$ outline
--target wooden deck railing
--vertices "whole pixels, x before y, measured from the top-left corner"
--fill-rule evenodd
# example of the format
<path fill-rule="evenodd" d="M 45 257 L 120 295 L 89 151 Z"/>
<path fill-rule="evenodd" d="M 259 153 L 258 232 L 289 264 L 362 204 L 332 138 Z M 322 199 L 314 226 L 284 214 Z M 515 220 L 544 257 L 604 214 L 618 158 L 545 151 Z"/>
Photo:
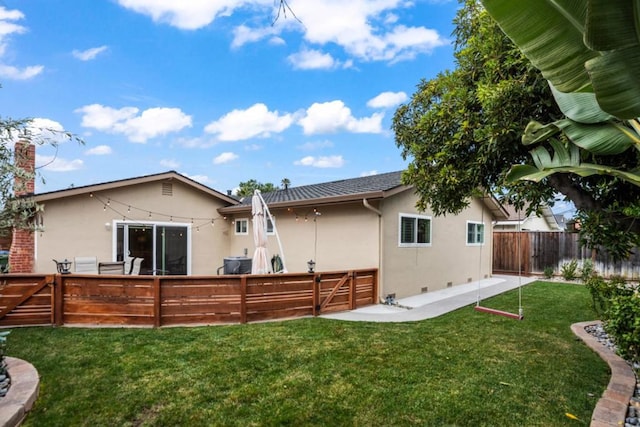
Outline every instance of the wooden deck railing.
<path fill-rule="evenodd" d="M 293 274 L 202 276 L 144 276 L 56 274 L 52 275 L 30 275 L 8 274 L 0 276 L 0 326 L 14 326 L 44 324 L 67 325 L 106 325 L 159 326 L 229 323 L 243 323 L 306 316 L 314 316 L 323 313 L 354 309 L 377 302 L 378 274 L 376 269 Z"/>

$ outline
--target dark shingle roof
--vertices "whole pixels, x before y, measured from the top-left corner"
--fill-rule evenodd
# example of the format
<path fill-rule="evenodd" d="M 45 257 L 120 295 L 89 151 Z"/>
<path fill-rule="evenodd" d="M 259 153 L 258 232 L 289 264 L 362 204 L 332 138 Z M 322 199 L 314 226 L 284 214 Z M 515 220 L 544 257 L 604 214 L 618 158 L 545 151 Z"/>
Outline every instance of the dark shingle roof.
<path fill-rule="evenodd" d="M 362 194 L 387 191 L 402 186 L 401 179 L 401 171 L 397 171 L 364 177 L 355 178 L 289 188 L 261 194 L 267 204 L 306 201 L 321 199 L 332 198 L 343 196 L 347 197 Z M 251 197 L 245 197 L 240 203 L 240 205 L 251 205 Z"/>

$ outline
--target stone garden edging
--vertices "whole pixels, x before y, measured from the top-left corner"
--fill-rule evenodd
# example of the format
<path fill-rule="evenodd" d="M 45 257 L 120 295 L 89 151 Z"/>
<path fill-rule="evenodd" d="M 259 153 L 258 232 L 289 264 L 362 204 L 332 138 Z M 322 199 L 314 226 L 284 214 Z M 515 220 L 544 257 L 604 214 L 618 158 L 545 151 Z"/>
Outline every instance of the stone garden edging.
<path fill-rule="evenodd" d="M 600 324 L 600 321 L 591 321 L 587 322 L 582 322 L 571 325 L 572 331 L 588 346 L 594 351 L 609 365 L 611 372 L 611 378 L 605 391 L 602 396 L 598 401 L 592 415 L 590 426 L 594 427 L 617 426 L 624 426 L 630 400 L 634 393 L 636 385 L 636 377 L 630 365 L 586 331 L 584 327 Z"/>
<path fill-rule="evenodd" d="M 12 427 L 19 426 L 33 406 L 38 395 L 39 389 L 39 376 L 37 371 L 33 365 L 23 360 L 10 357 L 5 357 L 8 372 L 11 379 L 11 385 L 6 395 L 0 399 L 0 427 Z"/>

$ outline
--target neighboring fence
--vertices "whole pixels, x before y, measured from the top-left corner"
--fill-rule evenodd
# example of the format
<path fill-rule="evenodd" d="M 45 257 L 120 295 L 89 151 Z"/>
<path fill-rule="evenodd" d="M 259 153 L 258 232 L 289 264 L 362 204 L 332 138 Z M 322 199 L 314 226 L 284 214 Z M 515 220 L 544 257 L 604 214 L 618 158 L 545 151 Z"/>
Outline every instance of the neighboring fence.
<path fill-rule="evenodd" d="M 560 274 L 562 265 L 576 259 L 581 266 L 584 259 L 592 259 L 593 254 L 591 250 L 580 245 L 577 233 L 557 232 L 493 232 L 493 273 L 516 274 L 520 268 L 521 274 L 543 274 L 545 267 L 552 267 L 556 275 Z M 606 251 L 602 250 L 596 253 L 594 267 L 599 274 L 606 277 L 614 275 L 620 275 L 628 279 L 638 279 L 640 275 L 640 250 L 636 250 L 630 258 L 621 262 L 614 262 Z"/>
<path fill-rule="evenodd" d="M 0 326 L 12 326 L 42 324 L 69 325 L 118 325 L 155 326 L 230 323 L 243 323 L 313 315 L 351 309 L 377 303 L 378 273 L 376 269 L 348 271 L 294 274 L 199 276 L 131 276 L 109 275 L 27 275 L 9 274 L 0 276 Z"/>

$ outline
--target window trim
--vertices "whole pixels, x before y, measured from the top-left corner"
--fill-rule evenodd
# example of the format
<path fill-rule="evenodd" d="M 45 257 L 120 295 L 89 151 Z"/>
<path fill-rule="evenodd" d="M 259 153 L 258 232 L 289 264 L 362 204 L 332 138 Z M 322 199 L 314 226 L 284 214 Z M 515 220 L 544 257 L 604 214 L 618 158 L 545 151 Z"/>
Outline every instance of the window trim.
<path fill-rule="evenodd" d="M 403 213 L 399 213 L 398 222 L 398 247 L 431 247 L 433 240 L 433 222 L 431 216 L 417 214 Z M 415 226 L 414 241 L 410 243 L 402 243 L 402 224 L 403 218 L 409 218 L 415 220 Z M 429 221 L 429 237 L 428 242 L 424 243 L 417 243 L 417 234 L 418 232 L 417 221 L 421 219 Z"/>
<path fill-rule="evenodd" d="M 236 218 L 234 224 L 234 234 L 237 235 L 248 235 L 249 233 L 249 222 L 248 218 Z M 238 224 L 239 222 L 243 222 L 245 223 L 244 232 L 240 231 L 239 233 L 238 228 Z"/>
<path fill-rule="evenodd" d="M 486 241 L 486 226 L 484 222 L 480 221 L 475 221 L 467 220 L 466 223 L 465 237 L 467 246 L 484 246 Z M 482 242 L 469 242 L 469 225 L 482 225 Z M 474 229 L 474 236 L 478 235 L 477 234 L 477 230 Z"/>

